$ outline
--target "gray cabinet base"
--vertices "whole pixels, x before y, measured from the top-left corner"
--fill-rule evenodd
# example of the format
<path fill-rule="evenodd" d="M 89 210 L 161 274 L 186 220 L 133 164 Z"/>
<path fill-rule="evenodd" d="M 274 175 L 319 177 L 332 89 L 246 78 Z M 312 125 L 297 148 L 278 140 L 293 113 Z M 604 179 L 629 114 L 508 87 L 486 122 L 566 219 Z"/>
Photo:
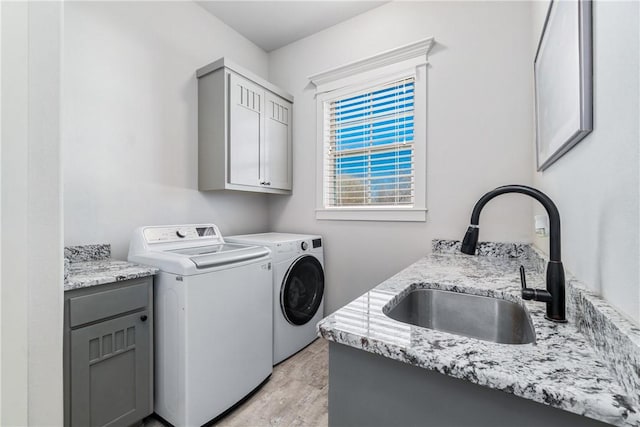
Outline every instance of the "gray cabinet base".
<path fill-rule="evenodd" d="M 450 426 L 454 427 L 471 426 L 531 426 L 594 427 L 607 425 L 598 421 L 512 395 L 501 391 L 484 387 L 465 381 L 403 363 L 336 343 L 329 344 L 329 426 L 385 426 Z"/>
<path fill-rule="evenodd" d="M 65 427 L 125 427 L 139 422 L 153 411 L 153 283 L 151 277 L 130 280 L 72 290 L 65 292 L 63 360 L 64 364 L 64 407 Z"/>

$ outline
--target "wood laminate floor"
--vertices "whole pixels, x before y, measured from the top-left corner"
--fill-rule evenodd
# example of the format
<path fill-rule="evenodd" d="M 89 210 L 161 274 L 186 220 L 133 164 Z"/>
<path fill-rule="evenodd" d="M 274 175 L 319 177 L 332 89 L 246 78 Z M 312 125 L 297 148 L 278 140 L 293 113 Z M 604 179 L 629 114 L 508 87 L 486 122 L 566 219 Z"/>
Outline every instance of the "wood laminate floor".
<path fill-rule="evenodd" d="M 328 384 L 328 343 L 322 339 L 318 339 L 310 345 L 292 357 L 276 366 L 269 381 L 249 399 L 215 424 L 216 427 L 251 427 L 274 426 L 328 426 L 327 396 Z M 162 423 L 154 418 L 148 418 L 144 423 L 144 427 L 163 427 Z"/>

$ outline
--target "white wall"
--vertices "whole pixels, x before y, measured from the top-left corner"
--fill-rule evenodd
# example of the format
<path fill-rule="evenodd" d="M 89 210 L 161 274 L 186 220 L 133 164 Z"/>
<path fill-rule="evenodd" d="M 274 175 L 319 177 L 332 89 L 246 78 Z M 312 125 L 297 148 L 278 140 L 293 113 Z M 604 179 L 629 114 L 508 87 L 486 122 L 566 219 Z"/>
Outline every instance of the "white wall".
<path fill-rule="evenodd" d="M 638 259 L 638 3 L 594 2 L 595 76 L 595 131 L 548 171 L 532 174 L 533 94 L 532 57 L 546 9 L 545 2 L 393 2 L 268 54 L 191 2 L 116 3 L 70 2 L 66 5 L 64 38 L 63 155 L 65 199 L 65 244 L 112 242 L 115 257 L 125 257 L 131 229 L 142 224 L 211 221 L 218 223 L 225 234 L 269 230 L 322 233 L 326 238 L 327 286 L 327 313 L 334 310 L 428 252 L 433 237 L 462 238 L 474 201 L 489 188 L 508 183 L 535 184 L 557 202 L 563 218 L 563 247 L 565 266 L 634 319 L 639 318 Z M 424 223 L 317 221 L 315 217 L 315 100 L 306 76 L 432 35 L 438 42 L 430 57 L 428 105 L 428 221 Z M 294 94 L 296 98 L 294 120 L 294 195 L 289 197 L 197 192 L 196 68 L 225 54 Z M 489 204 L 481 217 L 482 240 L 530 241 L 532 203 L 521 196 L 502 196 Z"/>
<path fill-rule="evenodd" d="M 270 53 L 269 79 L 295 95 L 294 131 L 294 195 L 289 198 L 273 198 L 270 202 L 271 224 L 276 231 L 308 232 L 324 234 L 327 277 L 326 312 L 330 313 L 430 251 L 431 238 L 441 237 L 460 239 L 466 230 L 473 204 L 485 192 L 499 185 L 515 183 L 531 184 L 532 76 L 530 3 L 522 2 L 393 2 Z M 428 75 L 427 206 L 429 210 L 426 223 L 320 221 L 315 219 L 315 189 L 316 139 L 314 90 L 306 76 L 433 35 L 439 44 L 432 50 Z M 481 216 L 481 240 L 531 241 L 531 202 L 522 196 L 506 195 L 491 202 Z"/>
<path fill-rule="evenodd" d="M 613 2 L 595 1 L 593 5 L 593 23 L 594 131 L 544 172 L 534 174 L 534 184 L 548 194 L 557 204 L 562 217 L 563 257 L 565 267 L 637 323 L 640 322 L 640 267 L 639 188 L 640 94 L 639 78 L 640 32 L 639 19 L 640 7 L 638 2 Z M 548 3 L 534 3 L 532 44 L 536 44 L 540 36 Z M 549 242 L 538 240 L 536 244 L 546 250 Z"/>
<path fill-rule="evenodd" d="M 63 422 L 62 369 L 63 290 L 62 257 L 62 205 L 60 151 L 60 87 L 62 2 L 2 2 L 2 97 L 2 193 L 2 274 L 1 300 L 2 304 L 1 335 L 2 412 L 0 419 L 2 425 L 60 426 Z"/>
<path fill-rule="evenodd" d="M 3 340 L 0 335 L 0 421 L 2 420 L 3 406 L 3 397 L 1 384 L 3 379 L 2 364 L 1 360 Z M 2 319 L 2 243 L 2 227 L 0 226 L 0 319 Z M 2 152 L 1 148 L 2 134 L 2 119 L 3 121 L 2 112 L 2 103 L 0 100 L 0 164 L 2 164 Z M 4 51 L 3 47 L 2 49 L 3 34 L 1 29 L 3 28 L 2 21 L 2 8 L 0 5 L 0 52 Z M 2 68 L 3 58 L 1 53 L 0 55 L 0 97 L 2 97 L 3 90 L 2 89 L 2 77 L 3 75 Z M 2 223 L 2 198 L 0 192 L 0 224 Z M 2 175 L 0 172 L 0 190 L 2 187 Z M 0 333 L 1 335 L 1 328 Z"/>
<path fill-rule="evenodd" d="M 26 425 L 28 417 L 28 288 L 22 285 L 27 282 L 27 231 L 26 218 L 28 181 L 26 177 L 27 171 L 28 124 L 28 48 L 28 4 L 2 2 L 0 6 L 2 13 L 2 45 L 0 51 L 2 55 L 2 169 L 2 260 L 1 291 L 2 317 L 0 321 L 2 346 L 1 368 L 2 376 L 2 415 L 0 425 Z"/>
<path fill-rule="evenodd" d="M 224 234 L 262 231 L 268 227 L 267 200 L 263 195 L 197 192 L 197 96 L 196 69 L 222 56 L 227 56 L 259 75 L 267 77 L 268 55 L 193 2 L 66 2 L 64 19 L 63 156 L 64 178 L 65 245 L 112 242 L 113 256 L 126 259 L 131 232 L 136 226 L 168 223 L 215 222 Z"/>

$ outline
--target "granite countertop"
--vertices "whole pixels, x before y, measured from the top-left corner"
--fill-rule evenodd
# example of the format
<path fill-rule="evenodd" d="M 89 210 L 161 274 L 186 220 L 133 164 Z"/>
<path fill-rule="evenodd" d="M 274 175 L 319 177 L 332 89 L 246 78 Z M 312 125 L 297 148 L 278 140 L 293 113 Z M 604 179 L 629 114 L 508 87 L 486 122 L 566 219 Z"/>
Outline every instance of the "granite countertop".
<path fill-rule="evenodd" d="M 64 291 L 72 290 L 150 276 L 159 272 L 157 268 L 114 259 L 110 258 L 110 245 L 106 244 L 90 245 L 65 247 L 65 274 Z"/>
<path fill-rule="evenodd" d="M 572 277 L 567 274 L 567 311 L 569 322 L 564 324 L 554 323 L 544 319 L 545 303 L 521 300 L 518 268 L 522 263 L 527 269 L 528 287 L 544 288 L 544 262 L 538 253 L 527 245 L 480 245 L 479 256 L 468 256 L 458 253 L 459 242 L 434 240 L 434 253 L 420 260 L 321 321 L 318 326 L 320 335 L 325 339 L 471 382 L 612 424 L 623 426 L 640 426 L 639 399 L 640 367 L 640 331 Z M 536 332 L 536 343 L 519 345 L 498 344 L 411 325 L 393 320 L 383 313 L 415 288 L 431 288 L 506 299 L 524 305 L 529 312 Z"/>

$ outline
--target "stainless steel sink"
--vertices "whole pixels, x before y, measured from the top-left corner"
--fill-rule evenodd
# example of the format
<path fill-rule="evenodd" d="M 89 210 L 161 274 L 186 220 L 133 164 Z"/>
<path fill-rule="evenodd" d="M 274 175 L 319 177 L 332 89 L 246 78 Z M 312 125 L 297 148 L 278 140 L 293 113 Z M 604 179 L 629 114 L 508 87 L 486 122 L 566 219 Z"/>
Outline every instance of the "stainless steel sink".
<path fill-rule="evenodd" d="M 535 332 L 529 316 L 525 308 L 515 303 L 500 299 L 447 291 L 428 289 L 415 289 L 409 293 L 394 306 L 384 311 L 387 316 L 398 321 L 422 327 L 498 343 L 509 344 L 526 344 L 535 342 Z"/>

